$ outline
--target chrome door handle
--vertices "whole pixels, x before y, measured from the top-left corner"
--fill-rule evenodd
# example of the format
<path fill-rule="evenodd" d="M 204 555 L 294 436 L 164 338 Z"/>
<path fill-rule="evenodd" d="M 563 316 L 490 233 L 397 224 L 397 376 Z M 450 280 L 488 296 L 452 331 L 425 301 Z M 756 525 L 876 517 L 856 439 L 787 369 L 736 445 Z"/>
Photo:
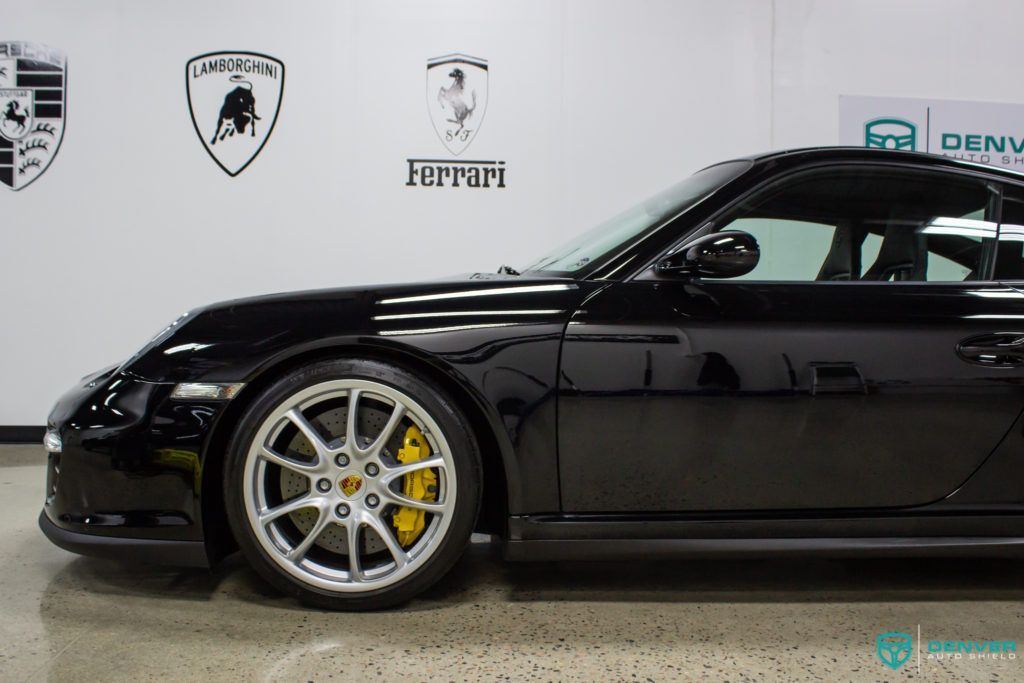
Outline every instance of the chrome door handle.
<path fill-rule="evenodd" d="M 961 359 L 974 364 L 1004 367 L 1011 367 L 1024 365 L 1024 332 L 1001 332 L 973 336 L 963 339 L 956 347 L 957 354 Z"/>

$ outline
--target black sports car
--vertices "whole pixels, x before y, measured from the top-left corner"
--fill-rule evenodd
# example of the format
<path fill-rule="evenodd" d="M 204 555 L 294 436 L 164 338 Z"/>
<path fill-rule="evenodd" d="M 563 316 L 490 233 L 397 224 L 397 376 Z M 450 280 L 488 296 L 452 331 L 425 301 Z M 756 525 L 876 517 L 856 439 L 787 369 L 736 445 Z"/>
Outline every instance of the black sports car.
<path fill-rule="evenodd" d="M 509 560 L 535 560 L 769 553 L 997 553 L 1024 548 L 1024 175 L 928 155 L 882 150 L 823 148 L 774 153 L 712 165 L 522 269 L 421 284 L 315 291 L 230 301 L 186 313 L 124 363 L 85 377 L 53 408 L 44 442 L 51 455 L 41 528 L 54 543 L 77 552 L 204 566 L 239 548 L 267 581 L 309 603 L 327 608 L 364 609 L 396 604 L 426 589 L 453 565 L 474 530 L 500 536 Z"/>

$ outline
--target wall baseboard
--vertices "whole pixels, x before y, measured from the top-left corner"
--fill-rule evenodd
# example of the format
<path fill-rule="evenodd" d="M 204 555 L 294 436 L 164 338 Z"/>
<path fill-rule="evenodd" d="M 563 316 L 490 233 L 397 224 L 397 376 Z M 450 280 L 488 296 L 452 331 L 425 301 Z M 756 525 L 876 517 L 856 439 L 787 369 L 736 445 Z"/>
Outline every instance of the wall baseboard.
<path fill-rule="evenodd" d="M 45 430 L 45 426 L 0 426 L 0 443 L 41 443 Z"/>

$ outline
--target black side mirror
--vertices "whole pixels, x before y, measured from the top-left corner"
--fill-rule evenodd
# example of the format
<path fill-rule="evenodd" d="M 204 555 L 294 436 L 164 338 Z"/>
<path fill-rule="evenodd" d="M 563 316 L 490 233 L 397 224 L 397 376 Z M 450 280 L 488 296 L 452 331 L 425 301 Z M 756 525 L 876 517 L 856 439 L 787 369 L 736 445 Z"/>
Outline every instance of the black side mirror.
<path fill-rule="evenodd" d="M 695 239 L 660 261 L 655 268 L 656 273 L 663 275 L 691 277 L 728 278 L 740 276 L 748 273 L 754 269 L 758 263 L 760 254 L 758 243 L 754 237 L 746 232 L 733 230 L 711 233 Z"/>

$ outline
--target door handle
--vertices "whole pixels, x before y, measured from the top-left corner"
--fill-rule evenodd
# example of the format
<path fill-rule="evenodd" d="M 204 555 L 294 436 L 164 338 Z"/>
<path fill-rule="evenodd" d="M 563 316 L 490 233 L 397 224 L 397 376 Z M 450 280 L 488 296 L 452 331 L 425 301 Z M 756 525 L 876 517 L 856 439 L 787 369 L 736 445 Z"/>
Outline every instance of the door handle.
<path fill-rule="evenodd" d="M 958 356 L 968 362 L 981 365 L 1004 367 L 1011 367 L 1024 365 L 1024 332 L 1001 332 L 972 336 L 967 338 L 958 343 L 956 350 Z"/>

